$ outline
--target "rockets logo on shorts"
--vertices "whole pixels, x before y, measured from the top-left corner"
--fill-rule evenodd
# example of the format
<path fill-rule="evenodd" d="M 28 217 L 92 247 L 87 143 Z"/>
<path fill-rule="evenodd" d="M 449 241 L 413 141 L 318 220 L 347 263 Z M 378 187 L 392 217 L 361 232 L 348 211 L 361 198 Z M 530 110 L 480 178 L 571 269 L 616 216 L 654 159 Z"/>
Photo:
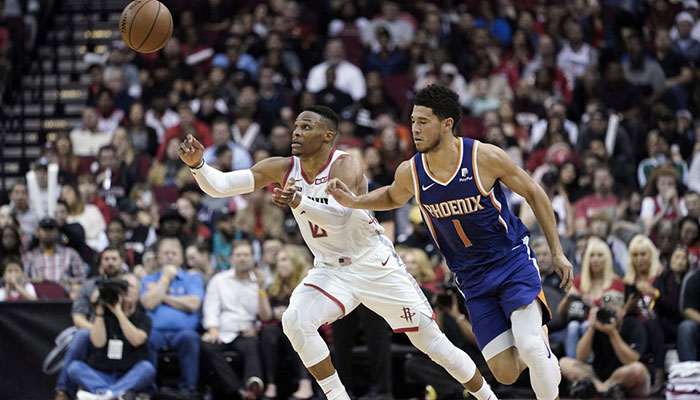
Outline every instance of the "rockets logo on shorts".
<path fill-rule="evenodd" d="M 415 313 L 411 311 L 409 307 L 403 307 L 402 312 L 403 310 L 403 315 L 399 317 L 403 319 L 404 319 L 408 322 L 413 322 L 412 319 L 413 316 L 415 316 Z"/>

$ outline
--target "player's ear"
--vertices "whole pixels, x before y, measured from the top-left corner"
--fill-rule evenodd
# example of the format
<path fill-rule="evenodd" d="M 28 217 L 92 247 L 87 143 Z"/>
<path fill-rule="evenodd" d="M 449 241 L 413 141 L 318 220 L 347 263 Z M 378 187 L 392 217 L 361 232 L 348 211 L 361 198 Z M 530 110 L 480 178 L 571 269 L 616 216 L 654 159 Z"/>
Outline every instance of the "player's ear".
<path fill-rule="evenodd" d="M 454 119 L 450 117 L 449 117 L 447 118 L 446 118 L 442 121 L 443 127 L 451 133 L 453 132 L 454 124 Z"/>
<path fill-rule="evenodd" d="M 332 143 L 333 143 L 335 138 L 336 134 L 335 132 L 331 130 L 327 130 L 325 134 L 325 138 L 327 142 Z"/>

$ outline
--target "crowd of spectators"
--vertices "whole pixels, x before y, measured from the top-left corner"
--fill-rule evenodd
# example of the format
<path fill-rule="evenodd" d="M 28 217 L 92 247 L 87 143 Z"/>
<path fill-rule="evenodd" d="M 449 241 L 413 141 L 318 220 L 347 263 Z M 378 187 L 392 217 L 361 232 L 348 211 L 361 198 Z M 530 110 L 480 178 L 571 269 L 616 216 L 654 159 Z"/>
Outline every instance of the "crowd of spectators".
<path fill-rule="evenodd" d="M 553 315 L 548 334 L 573 395 L 617 394 L 645 395 L 662 390 L 668 365 L 697 358 L 700 341 L 700 275 L 696 273 L 700 247 L 700 11 L 698 1 L 558 1 L 468 0 L 463 2 L 330 0 L 294 1 L 169 0 L 175 23 L 173 39 L 157 54 L 137 54 L 118 41 L 112 43 L 102 62 L 89 65 L 90 88 L 81 123 L 48 143 L 27 178 L 8 187 L 7 204 L 0 207 L 2 275 L 5 282 L 0 297 L 8 300 L 41 298 L 51 283 L 74 299 L 73 319 L 79 331 L 66 358 L 73 361 L 59 379 L 59 396 L 71 395 L 77 386 L 100 393 L 125 387 L 116 377 L 88 382 L 73 378 L 87 369 L 109 368 L 108 355 L 89 356 L 105 344 L 94 329 L 121 329 L 136 357 L 113 372 L 141 374 L 128 390 L 149 391 L 155 378 L 143 360 L 158 368 L 158 349 L 175 349 L 180 357 L 180 392 L 276 399 L 280 387 L 279 356 L 292 363 L 293 397 L 303 399 L 313 396 L 313 382 L 281 332 L 279 321 L 292 292 L 312 263 L 290 212 L 273 205 L 267 190 L 220 200 L 203 195 L 177 154 L 178 142 L 191 133 L 205 145 L 205 161 L 223 171 L 241 169 L 270 156 L 289 156 L 292 125 L 297 112 L 310 104 L 324 104 L 341 116 L 337 146 L 362 160 L 371 190 L 391 182 L 398 163 L 414 154 L 409 120 L 412 93 L 434 82 L 457 91 L 464 111 L 458 132 L 501 147 L 545 189 L 557 218 L 558 231 L 576 274 L 573 290 L 564 294 L 552 269 L 551 256 L 531 210 L 515 193 L 508 193 L 509 205 L 530 229 L 545 292 Z M 469 351 L 489 378 L 445 265 L 428 236 L 414 205 L 376 215 L 397 245 L 408 268 L 434 303 L 437 320 L 453 341 Z M 125 274 L 141 290 L 140 305 L 151 322 L 147 324 L 124 295 L 123 313 L 95 306 L 95 279 Z M 382 321 L 357 316 L 367 335 L 338 335 L 338 322 L 323 335 L 346 346 L 367 341 L 375 358 L 391 357 L 387 346 L 396 340 Z M 405 372 L 428 387 L 428 398 L 449 398 L 462 390 L 423 359 L 414 358 Z M 368 398 L 391 398 L 391 365 L 374 360 Z M 241 367 L 232 370 L 221 351 L 238 353 Z M 146 346 L 123 320 L 124 314 L 148 338 Z M 105 255 L 115 250 L 118 268 Z M 357 395 L 362 395 L 349 380 L 345 386 Z"/>

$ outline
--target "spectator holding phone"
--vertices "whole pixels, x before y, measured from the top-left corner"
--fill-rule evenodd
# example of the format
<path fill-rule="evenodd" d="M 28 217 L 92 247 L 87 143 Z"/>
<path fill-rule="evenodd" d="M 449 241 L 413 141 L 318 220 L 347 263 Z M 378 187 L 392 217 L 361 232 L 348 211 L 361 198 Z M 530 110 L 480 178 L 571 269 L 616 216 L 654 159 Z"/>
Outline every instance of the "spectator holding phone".
<path fill-rule="evenodd" d="M 647 347 L 647 334 L 643 323 L 634 316 L 627 315 L 624 294 L 614 290 L 603 293 L 599 308 L 593 308 L 589 314 L 588 327 L 578 344 L 576 351 L 576 358 L 565 357 L 559 360 L 563 377 L 572 383 L 570 397 L 586 398 L 598 396 L 620 398 L 626 394 L 636 397 L 643 397 L 649 394 L 651 380 L 649 370 L 640 360 Z M 593 355 L 592 365 L 585 363 Z"/>

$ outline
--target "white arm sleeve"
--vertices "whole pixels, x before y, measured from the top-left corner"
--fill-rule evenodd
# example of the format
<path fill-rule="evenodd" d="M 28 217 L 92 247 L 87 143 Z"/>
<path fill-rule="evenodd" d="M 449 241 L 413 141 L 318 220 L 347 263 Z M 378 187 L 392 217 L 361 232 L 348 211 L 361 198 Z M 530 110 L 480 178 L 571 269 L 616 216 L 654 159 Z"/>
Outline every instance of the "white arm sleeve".
<path fill-rule="evenodd" d="M 300 216 L 303 216 L 311 222 L 332 233 L 338 233 L 345 228 L 351 217 L 354 210 L 343 207 L 337 204 L 325 204 L 314 201 L 300 194 L 297 194 L 302 197 L 297 209 Z M 335 201 L 331 198 L 329 198 L 329 203 Z"/>
<path fill-rule="evenodd" d="M 226 197 L 254 192 L 254 177 L 251 169 L 240 170 L 224 173 L 204 163 L 200 169 L 191 169 L 193 176 L 203 191 L 212 197 Z"/>

